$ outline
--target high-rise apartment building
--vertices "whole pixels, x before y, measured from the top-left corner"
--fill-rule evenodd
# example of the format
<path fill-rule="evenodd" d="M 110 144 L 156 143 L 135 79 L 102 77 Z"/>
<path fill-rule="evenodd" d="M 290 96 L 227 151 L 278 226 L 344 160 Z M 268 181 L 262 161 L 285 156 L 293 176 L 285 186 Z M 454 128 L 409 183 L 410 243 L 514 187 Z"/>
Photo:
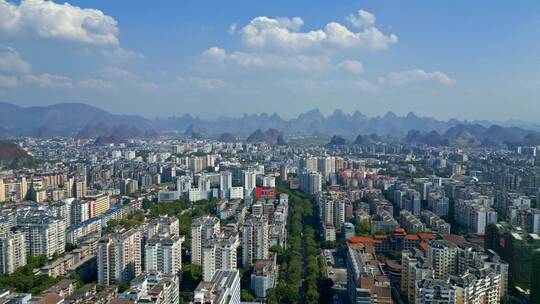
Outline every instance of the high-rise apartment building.
<path fill-rule="evenodd" d="M 228 197 L 231 189 L 232 187 L 232 172 L 228 171 L 223 171 L 221 172 L 220 173 L 220 181 L 219 183 L 221 195 L 220 197 Z"/>
<path fill-rule="evenodd" d="M 137 180 L 129 179 L 129 178 L 120 181 L 120 193 L 123 194 L 131 194 L 137 191 L 138 189 L 138 184 Z"/>
<path fill-rule="evenodd" d="M 151 219 L 148 223 L 147 228 L 147 236 L 149 239 L 155 236 L 166 235 L 173 236 L 175 235 L 180 236 L 179 231 L 179 219 L 174 216 L 160 216 Z"/>
<path fill-rule="evenodd" d="M 26 247 L 24 234 L 20 232 L 10 233 L 0 238 L 0 273 L 5 274 L 9 274 L 14 272 L 18 268 L 26 265 L 27 260 L 26 251 Z"/>
<path fill-rule="evenodd" d="M 379 303 L 392 304 L 392 299 L 390 281 L 379 264 L 375 256 L 373 247 L 369 246 L 362 246 L 358 247 L 349 247 L 347 257 L 347 290 L 351 303 L 358 304 Z"/>
<path fill-rule="evenodd" d="M 206 281 L 200 282 L 194 292 L 193 304 L 205 304 L 209 303 L 216 304 L 241 304 L 240 295 L 240 276 L 238 271 L 224 270 L 217 270 L 210 282 Z"/>
<path fill-rule="evenodd" d="M 253 263 L 254 260 L 268 259 L 269 251 L 268 223 L 268 219 L 264 216 L 260 216 L 256 217 L 252 216 L 247 219 L 243 226 L 243 254 L 242 259 L 244 267 L 250 267 Z"/>
<path fill-rule="evenodd" d="M 176 274 L 181 270 L 182 262 L 182 244 L 185 238 L 174 235 L 172 236 L 158 236 L 148 239 L 145 245 L 145 271 L 158 272 L 172 275 Z"/>
<path fill-rule="evenodd" d="M 318 159 L 315 157 L 310 157 L 312 156 L 308 157 L 307 157 L 300 159 L 299 165 L 299 169 L 301 170 L 308 171 L 318 171 Z"/>
<path fill-rule="evenodd" d="M 203 281 L 210 281 L 217 270 L 237 270 L 237 250 L 240 244 L 240 241 L 237 235 L 233 235 L 228 237 L 222 236 L 213 238 L 209 240 L 203 245 L 202 253 Z"/>
<path fill-rule="evenodd" d="M 0 177 L 0 202 L 4 202 L 6 201 L 5 190 L 4 182 L 2 177 Z"/>
<path fill-rule="evenodd" d="M 300 190 L 308 194 L 316 194 L 322 191 L 322 178 L 321 173 L 313 171 L 310 172 L 301 172 L 299 175 L 299 184 Z"/>
<path fill-rule="evenodd" d="M 118 299 L 126 300 L 126 302 L 120 301 L 115 303 L 148 303 L 171 304 L 175 304 L 179 303 L 179 279 L 177 274 L 169 275 L 157 272 L 145 272 L 130 281 L 130 288 L 126 291 L 118 295 Z"/>
<path fill-rule="evenodd" d="M 425 252 L 418 249 L 413 249 L 411 250 L 404 250 L 402 254 L 401 293 L 408 299 L 409 303 L 416 303 L 417 291 L 416 293 L 417 283 L 425 279 L 433 279 L 433 270 L 429 264 L 425 255 Z"/>
<path fill-rule="evenodd" d="M 205 216 L 198 218 L 194 219 L 191 226 L 191 253 L 192 251 L 191 262 L 193 264 L 202 265 L 202 249 L 205 242 L 214 236 L 219 234 L 220 230 L 220 220 L 216 217 Z"/>
<path fill-rule="evenodd" d="M 328 177 L 336 172 L 336 161 L 335 157 L 331 156 L 326 156 L 318 158 L 317 166 L 317 170 L 321 173 L 324 178 L 328 178 Z"/>
<path fill-rule="evenodd" d="M 103 237 L 99 242 L 97 252 L 98 276 L 98 284 L 103 285 L 108 285 L 120 283 L 129 283 L 135 277 L 141 273 L 141 232 L 137 229 L 131 229 L 118 232 Z"/>
<path fill-rule="evenodd" d="M 72 184 L 72 192 L 73 190 L 72 196 L 76 198 L 83 198 L 86 194 L 86 189 L 87 191 L 86 185 L 86 181 L 84 180 L 74 180 Z"/>
<path fill-rule="evenodd" d="M 434 278 L 441 280 L 447 280 L 451 274 L 456 273 L 457 265 L 457 257 L 458 249 L 456 245 L 447 241 L 443 240 L 435 240 L 430 243 L 427 254 L 428 260 L 433 268 L 434 272 Z"/>
<path fill-rule="evenodd" d="M 27 256 L 37 256 L 44 255 L 51 259 L 54 254 L 63 254 L 65 250 L 66 237 L 65 239 L 66 225 L 64 219 L 51 217 L 43 213 L 39 212 L 40 213 L 30 213 L 23 217 L 18 218 L 17 223 L 17 229 L 23 233 L 25 237 Z"/>
<path fill-rule="evenodd" d="M 434 303 L 441 304 L 456 304 L 456 291 L 454 287 L 445 280 L 427 279 L 423 279 L 415 282 L 416 287 L 415 292 L 415 301 L 409 303 L 426 304 L 430 304 Z M 497 303 L 495 302 L 489 302 L 492 303 Z"/>
<path fill-rule="evenodd" d="M 242 171 L 242 185 L 244 188 L 244 195 L 247 196 L 252 196 L 255 188 L 256 188 L 256 174 L 257 173 L 252 170 L 246 170 Z"/>
<path fill-rule="evenodd" d="M 87 195 L 85 198 L 88 200 L 93 201 L 94 208 L 92 216 L 98 216 L 104 213 L 108 210 L 110 209 L 110 196 L 104 193 L 95 193 L 97 194 Z"/>

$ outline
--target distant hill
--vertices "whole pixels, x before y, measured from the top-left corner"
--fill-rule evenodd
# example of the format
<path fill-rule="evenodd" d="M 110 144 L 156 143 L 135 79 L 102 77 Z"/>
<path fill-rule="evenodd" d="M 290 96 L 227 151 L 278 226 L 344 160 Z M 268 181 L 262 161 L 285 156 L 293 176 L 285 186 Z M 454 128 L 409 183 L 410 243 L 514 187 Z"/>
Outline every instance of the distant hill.
<path fill-rule="evenodd" d="M 155 137 L 157 134 L 152 129 L 143 131 L 136 127 L 132 125 L 122 124 L 111 128 L 97 129 L 102 132 L 96 137 L 95 144 L 100 145 L 100 144 L 123 143 L 127 142 L 131 139 L 138 139 L 142 138 Z"/>
<path fill-rule="evenodd" d="M 22 159 L 31 158 L 31 156 L 24 150 L 17 145 L 12 143 L 0 143 L 0 162 L 13 161 Z"/>
<path fill-rule="evenodd" d="M 91 106 L 79 103 L 65 103 L 47 106 L 23 107 L 3 102 L 0 102 L 0 125 L 12 135 L 45 135 L 49 136 L 58 135 L 64 136 L 69 135 L 75 135 L 87 125 L 95 125 L 102 123 L 108 126 L 114 126 L 122 124 L 135 125 L 142 129 L 148 128 L 152 128 L 152 123 L 145 119 L 139 116 L 129 115 L 115 115 L 96 107 Z"/>
<path fill-rule="evenodd" d="M 246 142 L 251 143 L 258 143 L 277 144 L 279 139 L 280 143 L 284 142 L 283 141 L 283 136 L 281 132 L 275 129 L 271 128 L 263 132 L 261 129 L 257 129 L 257 130 L 250 134 L 246 140 Z"/>
<path fill-rule="evenodd" d="M 124 140 L 128 136 L 148 136 L 157 132 L 166 132 L 171 131 L 175 134 L 182 130 L 185 136 L 193 138 L 216 137 L 224 133 L 234 136 L 248 137 L 248 142 L 276 142 L 280 134 L 282 144 L 285 136 L 328 136 L 336 133 L 349 137 L 361 135 L 355 143 L 360 144 L 379 141 L 382 137 L 397 140 L 407 138 L 420 142 L 441 143 L 447 141 L 451 144 L 465 145 L 494 144 L 505 142 L 518 142 L 527 139 L 531 142 L 537 142 L 538 138 L 533 137 L 540 131 L 540 126 L 532 124 L 525 125 L 515 121 L 494 124 L 488 121 L 469 122 L 452 119 L 446 121 L 428 117 L 421 117 L 411 112 L 404 116 L 389 112 L 382 116 L 369 117 L 358 111 L 346 113 L 338 109 L 329 115 L 325 115 L 317 108 L 286 120 L 276 113 L 246 114 L 240 117 L 221 117 L 214 119 L 204 119 L 188 114 L 156 119 L 149 119 L 135 115 L 116 115 L 96 107 L 78 103 L 63 103 L 47 106 L 23 107 L 0 101 L 0 138 L 23 135 L 37 136 L 46 138 L 56 136 L 75 136 L 81 138 L 101 138 L 106 141 Z M 138 132 L 129 131 L 133 126 Z"/>
<path fill-rule="evenodd" d="M 230 133 L 226 132 L 227 133 L 222 133 L 217 139 L 218 141 L 223 142 L 229 143 L 236 142 L 237 139 Z"/>
<path fill-rule="evenodd" d="M 334 135 L 329 142 L 328 144 L 327 142 L 327 146 L 337 146 L 346 145 L 347 143 L 347 142 L 343 137 L 336 135 Z"/>
<path fill-rule="evenodd" d="M 207 134 L 207 130 L 204 128 L 202 128 L 196 127 L 193 123 L 188 126 L 189 127 L 185 130 L 184 135 L 186 135 L 188 137 L 196 139 L 201 139 Z"/>
<path fill-rule="evenodd" d="M 511 145 L 535 145 L 540 143 L 540 133 L 535 131 L 526 130 L 516 127 L 505 127 L 498 125 L 493 125 L 486 127 L 476 124 L 459 124 L 450 128 L 443 134 L 438 133 L 437 131 L 425 132 L 418 130 L 410 130 L 404 138 L 404 142 L 415 143 L 421 143 L 434 146 L 441 145 L 470 146 L 491 146 L 504 144 Z"/>

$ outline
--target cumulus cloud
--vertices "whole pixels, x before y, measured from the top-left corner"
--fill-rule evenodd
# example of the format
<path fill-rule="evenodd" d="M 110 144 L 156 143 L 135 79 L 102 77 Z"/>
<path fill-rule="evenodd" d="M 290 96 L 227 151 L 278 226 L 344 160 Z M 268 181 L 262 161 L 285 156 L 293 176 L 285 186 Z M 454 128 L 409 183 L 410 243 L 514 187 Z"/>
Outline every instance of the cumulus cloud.
<path fill-rule="evenodd" d="M 364 10 L 360 10 L 356 13 L 358 14 L 352 14 L 345 18 L 352 26 L 362 28 L 368 28 L 374 26 L 376 19 L 375 15 L 371 13 Z"/>
<path fill-rule="evenodd" d="M 235 52 L 227 53 L 224 49 L 217 47 L 213 47 L 206 50 L 201 54 L 204 61 L 222 64 L 228 64 L 243 67 L 261 67 L 266 68 L 289 69 L 308 71 L 316 70 L 324 68 L 329 65 L 329 58 L 322 56 L 309 56 L 305 55 L 285 56 L 263 53 Z"/>
<path fill-rule="evenodd" d="M 9 47 L 0 47 L 0 71 L 2 72 L 18 74 L 24 74 L 30 72 L 31 68 L 30 64 L 22 59 L 18 53 L 13 49 Z"/>
<path fill-rule="evenodd" d="M 29 83 L 37 86 L 43 88 L 68 89 L 108 89 L 112 88 L 112 84 L 110 82 L 100 79 L 87 79 L 76 81 L 68 77 L 54 74 L 45 73 L 38 75 L 29 75 L 25 76 L 25 80 Z"/>
<path fill-rule="evenodd" d="M 344 70 L 350 73 L 360 75 L 358 74 L 362 74 L 364 70 L 363 65 L 361 62 L 353 60 L 346 60 L 342 62 L 341 62 L 337 65 L 338 67 L 339 68 Z"/>
<path fill-rule="evenodd" d="M 46 38 L 53 38 L 93 45 L 101 45 L 118 46 L 119 42 L 118 37 L 118 29 L 116 19 L 106 15 L 101 11 L 96 9 L 81 8 L 68 3 L 58 4 L 52 1 L 40 0 L 22 0 L 19 4 L 6 1 L 7 0 L 0 0 L 0 32 L 10 35 L 31 35 Z"/>
<path fill-rule="evenodd" d="M 194 87 L 200 89 L 206 89 L 210 90 L 222 88 L 227 84 L 222 80 L 214 78 L 189 77 L 183 77 L 179 76 L 176 80 L 178 84 L 182 85 L 183 86 Z"/>
<path fill-rule="evenodd" d="M 251 20 L 250 23 L 243 27 L 239 32 L 245 45 L 254 48 L 299 52 L 312 49 L 356 48 L 361 49 L 376 50 L 387 49 L 390 45 L 398 42 L 398 37 L 393 34 L 386 35 L 372 24 L 365 20 L 363 22 L 367 25 L 361 31 L 357 32 L 352 31 L 345 26 L 337 22 L 329 22 L 324 28 L 305 32 L 300 31 L 304 21 L 300 17 L 288 18 L 271 18 L 263 16 L 259 16 Z M 372 15 L 373 23 L 376 18 Z"/>
<path fill-rule="evenodd" d="M 398 86 L 417 82 L 430 81 L 449 86 L 455 84 L 456 81 L 444 73 L 439 71 L 427 72 L 421 69 L 415 69 L 411 70 L 397 72 L 391 72 L 386 76 L 378 78 L 378 82 L 382 84 L 387 84 L 394 85 Z"/>

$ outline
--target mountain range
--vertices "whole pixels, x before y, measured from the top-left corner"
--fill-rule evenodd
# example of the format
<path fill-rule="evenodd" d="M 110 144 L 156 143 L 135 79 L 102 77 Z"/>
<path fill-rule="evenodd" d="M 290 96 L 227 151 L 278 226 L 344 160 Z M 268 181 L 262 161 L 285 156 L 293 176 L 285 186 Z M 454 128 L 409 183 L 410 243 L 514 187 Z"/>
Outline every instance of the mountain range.
<path fill-rule="evenodd" d="M 38 106 L 24 107 L 0 101 L 0 138 L 23 135 L 40 137 L 65 136 L 73 136 L 81 138 L 96 138 L 103 143 L 115 142 L 130 138 L 139 138 L 153 136 L 161 132 L 174 132 L 189 137 L 196 138 L 225 136 L 229 142 L 237 138 L 247 138 L 247 142 L 284 142 L 284 137 L 300 135 L 309 136 L 328 136 L 335 135 L 356 137 L 355 143 L 359 144 L 376 141 L 383 137 L 395 139 L 404 139 L 409 142 L 433 144 L 465 144 L 470 145 L 520 141 L 535 142 L 539 137 L 540 126 L 516 121 L 497 124 L 487 121 L 466 122 L 455 119 L 441 120 L 430 117 L 421 117 L 411 112 L 404 116 L 399 116 L 390 111 L 383 116 L 369 117 L 356 110 L 351 114 L 338 109 L 328 116 L 323 115 L 318 109 L 311 110 L 286 120 L 276 113 L 246 114 L 240 117 L 221 117 L 214 119 L 205 119 L 188 115 L 151 119 L 136 115 L 117 115 L 96 107 L 79 103 L 63 103 L 47 106 Z"/>

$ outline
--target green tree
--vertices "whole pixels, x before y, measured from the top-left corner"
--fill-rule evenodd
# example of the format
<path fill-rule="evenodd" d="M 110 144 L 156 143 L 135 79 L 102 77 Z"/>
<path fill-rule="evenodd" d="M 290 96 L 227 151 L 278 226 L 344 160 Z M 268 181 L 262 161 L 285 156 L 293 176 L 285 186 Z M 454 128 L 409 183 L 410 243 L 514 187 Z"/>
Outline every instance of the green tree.
<path fill-rule="evenodd" d="M 255 302 L 256 300 L 256 298 L 250 290 L 246 289 L 241 289 L 241 301 L 251 302 Z"/>

